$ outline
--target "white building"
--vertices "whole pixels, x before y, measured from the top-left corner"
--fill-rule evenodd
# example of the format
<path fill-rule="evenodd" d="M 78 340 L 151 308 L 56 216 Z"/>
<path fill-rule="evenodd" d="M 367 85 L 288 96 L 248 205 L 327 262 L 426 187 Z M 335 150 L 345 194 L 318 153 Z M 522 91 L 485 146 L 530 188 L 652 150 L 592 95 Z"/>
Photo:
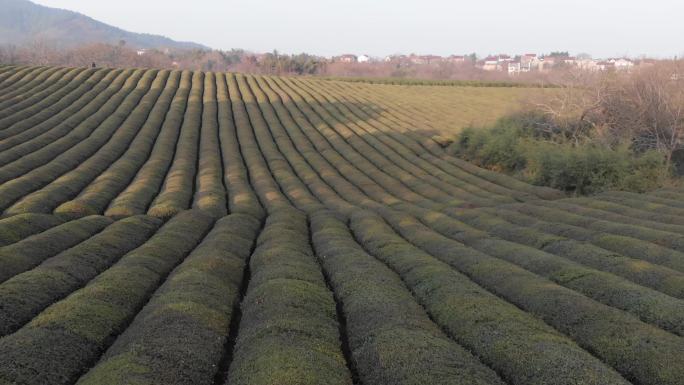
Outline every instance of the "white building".
<path fill-rule="evenodd" d="M 507 69 L 508 75 L 512 76 L 520 74 L 522 70 L 521 62 L 517 61 L 512 61 L 514 62 L 508 62 L 507 65 Z"/>
<path fill-rule="evenodd" d="M 623 58 L 618 58 L 620 59 L 611 59 L 610 61 L 614 64 L 614 68 L 617 70 L 624 71 L 630 71 L 634 66 L 634 64 L 631 60 Z"/>
<path fill-rule="evenodd" d="M 366 63 L 370 62 L 371 58 L 367 55 L 364 54 L 357 57 L 357 62 L 360 63 Z"/>

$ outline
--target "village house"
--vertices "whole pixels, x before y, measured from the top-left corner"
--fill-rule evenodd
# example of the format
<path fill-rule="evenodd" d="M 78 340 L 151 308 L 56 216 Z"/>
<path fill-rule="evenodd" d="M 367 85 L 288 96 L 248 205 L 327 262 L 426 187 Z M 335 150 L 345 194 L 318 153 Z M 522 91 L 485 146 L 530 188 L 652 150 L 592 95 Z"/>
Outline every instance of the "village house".
<path fill-rule="evenodd" d="M 359 63 L 366 63 L 370 62 L 371 59 L 370 56 L 363 54 L 365 55 L 362 55 L 358 56 L 357 61 Z"/>
<path fill-rule="evenodd" d="M 449 62 L 452 63 L 461 63 L 465 62 L 465 56 L 456 55 L 452 55 L 445 59 Z"/>
<path fill-rule="evenodd" d="M 486 58 L 485 58 L 482 64 L 482 69 L 486 71 L 495 71 L 500 70 L 499 63 L 499 58 L 495 56 L 490 56 Z"/>
<path fill-rule="evenodd" d="M 352 54 L 346 54 L 339 56 L 333 60 L 335 61 L 343 63 L 356 63 L 357 61 L 357 56 Z"/>
<path fill-rule="evenodd" d="M 512 76 L 519 75 L 522 71 L 522 66 L 520 61 L 509 61 L 511 62 L 506 62 L 506 68 L 508 75 Z"/>
<path fill-rule="evenodd" d="M 539 69 L 540 61 L 538 55 L 533 53 L 529 53 L 521 56 L 520 60 L 521 66 L 521 72 L 528 72 Z"/>
<path fill-rule="evenodd" d="M 416 55 L 412 54 L 409 58 L 409 59 L 413 64 L 424 65 L 435 64 L 443 61 L 443 58 L 441 56 L 433 55 Z"/>
<path fill-rule="evenodd" d="M 610 62 L 612 62 L 615 69 L 615 70 L 624 71 L 629 71 L 634 67 L 634 63 L 631 60 L 623 58 L 618 58 L 620 59 L 611 59 Z"/>

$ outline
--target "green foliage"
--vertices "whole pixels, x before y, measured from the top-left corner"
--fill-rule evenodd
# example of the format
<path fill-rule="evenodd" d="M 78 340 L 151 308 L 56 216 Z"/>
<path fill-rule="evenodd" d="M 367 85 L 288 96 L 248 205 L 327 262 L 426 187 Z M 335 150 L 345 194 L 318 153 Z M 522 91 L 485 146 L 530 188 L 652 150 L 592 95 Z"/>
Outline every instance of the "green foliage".
<path fill-rule="evenodd" d="M 23 214 L 0 220 L 0 247 L 14 243 L 31 235 L 36 234 L 63 223 L 61 219 L 50 215 L 40 214 Z"/>
<path fill-rule="evenodd" d="M 0 335 L 6 335 L 15 330 L 53 302 L 57 301 L 82 286 L 112 264 L 126 253 L 144 243 L 162 222 L 155 218 L 142 216 L 128 218 L 113 224 L 83 242 L 48 259 L 36 268 L 13 277 L 0 285 Z"/>
<path fill-rule="evenodd" d="M 149 383 L 180 384 L 212 383 L 222 357 L 235 307 L 240 298 L 240 289 L 248 256 L 261 224 L 257 219 L 241 214 L 232 214 L 218 221 L 208 235 L 172 273 L 136 317 L 134 321 L 108 350 L 98 364 L 80 380 L 78 384 L 115 384 L 143 382 Z"/>
<path fill-rule="evenodd" d="M 227 383 L 256 385 L 277 383 L 282 385 L 351 384 L 351 377 L 340 347 L 340 336 L 335 304 L 332 294 L 329 290 L 311 249 L 306 216 L 294 209 L 281 209 L 268 216 L 264 230 L 259 236 L 256 248 L 250 260 L 251 279 L 242 306 L 242 318 L 234 352 L 234 357 L 229 369 Z"/>
<path fill-rule="evenodd" d="M 595 143 L 589 138 L 574 140 L 571 135 L 577 132 L 583 132 L 587 127 L 571 127 L 561 126 L 543 115 L 535 113 L 522 113 L 503 118 L 490 128 L 481 128 L 471 127 L 464 129 L 450 149 L 453 154 L 490 169 L 511 174 L 536 185 L 547 186 L 575 194 L 593 194 L 610 189 L 616 189 L 642 192 L 659 187 L 668 179 L 669 172 L 665 165 L 664 155 L 655 151 L 649 151 L 637 154 L 625 145 L 612 148 Z"/>
<path fill-rule="evenodd" d="M 0 249 L 0 283 L 17 274 L 32 268 L 41 263 L 46 259 L 87 239 L 113 222 L 109 218 L 98 216 L 91 216 L 56 226 Z"/>
<path fill-rule="evenodd" d="M 163 226 L 149 241 L 127 254 L 114 265 L 66 298 L 53 304 L 16 332 L 0 339 L 0 379 L 8 383 L 29 384 L 70 384 L 95 362 L 101 353 L 128 324 L 174 267 L 179 264 L 202 239 L 213 223 L 213 219 L 198 211 L 186 211 L 177 215 Z M 59 355 L 60 359 L 55 361 L 55 354 Z"/>
<path fill-rule="evenodd" d="M 471 351 L 510 382 L 524 384 L 627 384 L 624 379 L 607 366 L 537 318 L 486 290 L 493 288 L 471 279 L 473 275 L 487 276 L 507 287 L 506 292 L 515 290 L 504 277 L 523 269 L 497 268 L 493 259 L 428 230 L 413 218 L 403 215 L 397 216 L 395 225 L 401 226 L 401 236 L 395 232 L 379 217 L 371 213 L 357 212 L 352 217 L 350 227 L 365 249 L 396 271 L 436 322 L 453 338 Z M 429 248 L 431 255 L 420 249 Z M 493 290 L 501 296 L 503 290 Z M 451 254 L 451 259 L 442 257 Z M 401 237 L 406 236 L 412 243 Z M 534 347 L 545 346 L 541 350 Z M 547 290 L 541 289 L 540 294 Z"/>
<path fill-rule="evenodd" d="M 324 211 L 313 214 L 311 218 L 313 244 L 319 259 L 342 306 L 345 318 L 352 359 L 362 383 L 373 384 L 451 384 L 498 384 L 503 383 L 496 374 L 480 362 L 467 351 L 449 339 L 427 315 L 397 274 L 365 251 L 354 239 L 348 228 L 330 212 Z"/>

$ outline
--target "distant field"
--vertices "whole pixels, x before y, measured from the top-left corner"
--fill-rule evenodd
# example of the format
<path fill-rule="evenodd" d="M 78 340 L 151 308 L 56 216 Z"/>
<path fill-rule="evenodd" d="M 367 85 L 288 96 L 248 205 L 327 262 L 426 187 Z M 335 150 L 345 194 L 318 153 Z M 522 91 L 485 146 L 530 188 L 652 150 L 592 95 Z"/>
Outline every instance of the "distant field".
<path fill-rule="evenodd" d="M 644 195 L 611 191 L 591 198 L 568 198 L 559 191 L 531 185 L 478 167 L 450 155 L 430 137 L 433 130 L 457 130 L 458 123 L 497 115 L 491 111 L 519 90 L 379 86 L 295 78 L 164 70 L 0 66 L 0 384 L 37 385 L 97 384 L 342 385 L 682 385 L 684 365 L 684 190 L 665 189 Z"/>
<path fill-rule="evenodd" d="M 331 81 L 325 81 L 351 93 L 342 97 L 346 100 L 353 101 L 355 95 L 363 95 L 371 102 L 380 108 L 400 108 L 415 115 L 417 127 L 429 134 L 439 134 L 444 136 L 451 137 L 456 134 L 463 128 L 470 125 L 478 126 L 491 124 L 502 116 L 520 109 L 532 96 L 536 97 L 557 91 L 548 88 L 498 87 L 440 86 L 372 84 L 359 82 Z"/>

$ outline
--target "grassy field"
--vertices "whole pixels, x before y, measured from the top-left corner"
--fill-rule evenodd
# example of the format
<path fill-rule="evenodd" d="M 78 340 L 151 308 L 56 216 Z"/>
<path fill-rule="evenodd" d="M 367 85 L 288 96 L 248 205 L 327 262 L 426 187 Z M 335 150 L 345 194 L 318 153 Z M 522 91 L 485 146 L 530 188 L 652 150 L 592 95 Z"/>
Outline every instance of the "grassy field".
<path fill-rule="evenodd" d="M 562 193 L 485 170 L 450 155 L 432 138 L 435 133 L 451 133 L 477 119 L 493 119 L 518 103 L 520 93 L 540 91 L 531 89 L 365 84 L 329 80 L 163 70 L 0 66 L 0 384 L 194 384 L 305 385 L 336 384 L 681 385 L 684 369 L 684 191 L 674 188 L 643 194 L 608 192 L 589 198 L 569 198 Z"/>

